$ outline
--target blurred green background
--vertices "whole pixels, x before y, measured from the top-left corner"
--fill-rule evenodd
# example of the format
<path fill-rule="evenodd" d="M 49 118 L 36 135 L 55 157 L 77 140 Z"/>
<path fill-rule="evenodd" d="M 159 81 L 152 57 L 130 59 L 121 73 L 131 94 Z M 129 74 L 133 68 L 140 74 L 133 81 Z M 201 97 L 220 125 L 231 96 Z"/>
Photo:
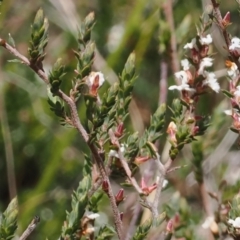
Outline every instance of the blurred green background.
<path fill-rule="evenodd" d="M 81 21 L 89 12 L 94 11 L 97 16 L 92 38 L 96 41 L 97 51 L 93 69 L 102 71 L 109 83 L 115 81 L 120 73 L 129 54 L 135 50 L 137 61 L 137 72 L 138 78 L 135 85 L 134 100 L 130 107 L 129 129 L 143 133 L 144 127 L 148 125 L 150 117 L 159 104 L 159 82 L 162 74 L 161 65 L 164 61 L 167 65 L 167 79 L 165 83 L 169 85 L 174 83 L 173 70 L 171 62 L 170 39 L 171 33 L 163 6 L 164 0 L 94 0 L 90 1 L 82 0 L 55 0 L 45 1 L 9 0 L 3 2 L 0 18 L 0 36 L 7 40 L 9 32 L 14 39 L 17 48 L 22 54 L 27 55 L 28 42 L 30 38 L 30 27 L 37 10 L 42 7 L 50 23 L 49 36 L 49 43 L 46 49 L 47 54 L 44 63 L 44 68 L 47 73 L 57 58 L 61 57 L 69 70 L 69 74 L 65 76 L 64 89 L 68 91 L 76 62 L 72 50 L 76 48 L 77 27 Z M 82 175 L 83 153 L 86 149 L 84 142 L 74 129 L 60 126 L 59 121 L 49 109 L 47 102 L 47 93 L 45 84 L 30 70 L 26 66 L 15 63 L 9 63 L 8 60 L 15 58 L 0 47 L 0 116 L 1 122 L 0 145 L 0 212 L 5 209 L 10 199 L 17 193 L 19 201 L 20 212 L 19 219 L 19 232 L 22 232 L 34 215 L 40 215 L 42 221 L 37 230 L 29 239 L 42 239 L 46 237 L 54 239 L 60 234 L 61 226 L 65 218 L 65 209 L 70 209 L 70 199 L 72 190 L 77 186 Z M 173 2 L 173 13 L 177 45 L 178 69 L 180 60 L 184 55 L 183 48 L 184 44 L 190 41 L 196 34 L 195 26 L 207 3 L 199 1 L 178 0 Z M 202 100 L 198 111 L 202 114 L 214 114 L 213 123 L 204 141 L 206 145 L 206 155 L 212 153 L 226 133 L 231 122 L 221 113 L 228 106 L 222 94 L 217 95 L 212 94 Z M 230 11 L 232 22 L 239 22 L 238 5 L 234 0 L 222 3 L 221 8 L 223 13 Z M 177 189 L 185 193 L 184 176 L 190 172 L 190 167 L 172 177 L 172 185 Z M 214 65 L 220 77 L 224 68 L 224 56 L 218 53 L 217 48 L 213 48 L 211 53 L 216 53 Z M 187 147 L 181 156 L 183 164 L 191 153 Z M 234 35 L 239 31 L 239 24 L 233 24 L 230 28 L 230 32 Z M 80 101 L 79 108 L 79 113 L 83 122 L 85 118 L 84 113 L 85 109 Z M 171 91 L 165 99 L 169 104 L 177 93 Z M 167 94 L 167 86 L 161 86 L 162 95 Z M 227 84 L 224 78 L 220 79 L 221 86 L 226 88 Z M 160 150 L 164 150 L 165 138 L 160 143 Z M 219 47 L 219 38 L 215 37 L 214 44 Z M 231 139 L 229 150 L 232 146 L 235 140 Z M 217 176 L 222 177 L 219 169 L 215 172 L 220 172 Z M 174 184 L 181 178 L 180 184 Z"/>

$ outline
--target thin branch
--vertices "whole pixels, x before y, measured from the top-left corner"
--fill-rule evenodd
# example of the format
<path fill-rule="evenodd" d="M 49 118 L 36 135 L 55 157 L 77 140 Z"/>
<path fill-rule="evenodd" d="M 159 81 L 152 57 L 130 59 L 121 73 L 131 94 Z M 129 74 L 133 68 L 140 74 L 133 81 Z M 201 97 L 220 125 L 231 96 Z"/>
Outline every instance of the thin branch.
<path fill-rule="evenodd" d="M 39 216 L 35 216 L 31 222 L 28 226 L 27 228 L 23 233 L 19 239 L 20 240 L 24 240 L 28 238 L 26 237 L 30 237 L 29 236 L 37 226 L 37 225 L 40 221 L 40 220 Z"/>
<path fill-rule="evenodd" d="M 157 187 L 155 193 L 154 199 L 152 204 L 152 208 L 153 218 L 155 222 L 159 214 L 158 209 L 160 198 L 161 193 L 166 174 L 166 169 L 162 163 L 161 163 L 160 159 L 160 155 L 156 152 L 156 161 L 157 167 L 159 174 L 157 182 Z"/>
<path fill-rule="evenodd" d="M 138 184 L 136 180 L 132 175 L 132 173 L 128 165 L 126 160 L 123 155 L 122 151 L 120 149 L 120 144 L 118 140 L 115 136 L 112 130 L 113 129 L 109 129 L 109 135 L 112 143 L 114 143 L 118 148 L 118 153 L 119 159 L 123 168 L 125 171 L 129 180 L 133 186 L 139 194 L 143 194 L 142 190 Z"/>
<path fill-rule="evenodd" d="M 171 168 L 168 170 L 167 169 L 167 173 L 171 173 L 172 172 L 180 169 L 188 166 L 187 163 L 186 165 L 178 166 Z"/>
<path fill-rule="evenodd" d="M 103 178 L 103 181 L 106 181 L 109 187 L 108 190 L 108 194 L 113 212 L 116 229 L 119 239 L 121 240 L 123 239 L 122 228 L 122 222 L 121 220 L 119 211 L 116 203 L 114 194 L 112 190 L 110 181 L 106 170 L 104 164 L 103 160 L 100 155 L 95 145 L 94 145 L 90 143 L 88 144 L 92 153 L 96 163 Z"/>
<path fill-rule="evenodd" d="M 103 161 L 96 147 L 96 146 L 89 142 L 89 137 L 81 122 L 79 118 L 78 113 L 75 102 L 68 96 L 63 92 L 60 89 L 57 93 L 58 96 L 63 99 L 64 102 L 68 105 L 70 109 L 72 122 L 74 126 L 78 131 L 88 145 L 98 166 L 100 172 L 102 176 L 103 180 L 107 182 L 109 186 L 109 196 L 113 212 L 116 229 L 119 239 L 122 240 L 122 224 L 119 212 L 115 201 L 115 197 L 113 193 L 108 175 L 105 169 Z M 16 57 L 20 59 L 22 63 L 28 66 L 48 85 L 49 85 L 49 81 L 48 77 L 45 72 L 38 67 L 39 66 L 32 65 L 28 58 L 27 58 L 17 51 L 17 49 L 8 44 L 4 39 L 0 38 L 0 46 L 4 47 L 7 50 Z"/>
<path fill-rule="evenodd" d="M 36 73 L 37 73 L 40 78 L 48 85 L 49 85 L 49 80 L 47 74 L 41 69 L 34 65 L 32 65 L 28 58 L 27 58 L 21 54 L 18 50 L 7 43 L 4 39 L 0 38 L 0 46 L 4 47 L 7 50 L 13 55 L 21 60 L 23 64 L 24 64 L 28 66 Z M 82 136 L 85 141 L 88 142 L 89 139 L 86 131 L 83 127 L 78 116 L 78 114 L 76 106 L 73 100 L 60 90 L 57 93 L 59 97 L 63 99 L 65 103 L 69 106 L 71 114 L 72 119 L 74 126 Z"/>

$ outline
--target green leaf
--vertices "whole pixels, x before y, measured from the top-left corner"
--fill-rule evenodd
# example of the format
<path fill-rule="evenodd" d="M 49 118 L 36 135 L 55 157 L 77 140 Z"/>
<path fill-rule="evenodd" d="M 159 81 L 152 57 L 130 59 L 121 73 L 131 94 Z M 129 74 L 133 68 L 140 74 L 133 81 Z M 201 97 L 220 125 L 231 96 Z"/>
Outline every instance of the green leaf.
<path fill-rule="evenodd" d="M 116 233 L 114 229 L 110 226 L 103 226 L 105 227 L 101 227 L 98 233 L 98 237 L 97 235 L 96 240 L 108 240 L 112 239 L 112 238 Z"/>
<path fill-rule="evenodd" d="M 9 62 L 14 63 L 21 63 L 22 65 L 22 61 L 18 59 L 14 59 L 10 60 L 6 60 Z"/>
<path fill-rule="evenodd" d="M 148 234 L 150 229 L 152 225 L 152 221 L 150 220 L 147 221 L 142 225 L 137 228 L 136 232 L 133 237 L 132 240 L 145 240 L 147 235 Z"/>
<path fill-rule="evenodd" d="M 2 217 L 0 227 L 0 238 L 1 240 L 4 239 L 8 240 L 12 239 L 17 228 L 17 222 L 18 208 L 18 204 L 16 196 L 10 203 L 5 211 L 2 215 Z"/>
<path fill-rule="evenodd" d="M 79 228 L 79 224 L 85 212 L 85 210 L 88 204 L 88 192 L 91 186 L 91 176 L 87 174 L 80 182 L 78 187 L 76 191 L 73 192 L 72 197 L 72 208 L 71 213 L 67 214 L 66 223 L 68 223 L 64 225 L 62 229 L 62 236 L 63 238 L 70 235 L 72 237 L 74 236 L 76 232 Z"/>

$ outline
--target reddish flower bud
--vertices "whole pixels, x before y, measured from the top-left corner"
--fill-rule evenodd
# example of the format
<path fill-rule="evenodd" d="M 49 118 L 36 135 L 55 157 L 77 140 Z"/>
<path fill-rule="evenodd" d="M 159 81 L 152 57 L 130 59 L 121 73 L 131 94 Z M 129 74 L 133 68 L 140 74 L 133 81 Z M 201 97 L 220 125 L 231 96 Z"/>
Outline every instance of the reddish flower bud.
<path fill-rule="evenodd" d="M 225 28 L 229 26 L 231 24 L 230 20 L 231 22 L 230 17 L 230 12 L 227 12 L 224 17 L 222 21 L 223 28 L 224 26 Z"/>
<path fill-rule="evenodd" d="M 143 192 L 143 194 L 148 195 L 157 188 L 157 184 L 155 183 L 151 186 L 148 187 L 146 184 L 145 180 L 142 176 L 141 182 L 141 186 L 140 186 Z"/>
<path fill-rule="evenodd" d="M 117 127 L 117 129 L 115 133 L 113 134 L 117 137 L 121 137 L 123 133 L 124 129 L 124 125 L 122 121 Z"/>
<path fill-rule="evenodd" d="M 109 188 L 108 182 L 105 180 L 102 182 L 102 189 L 104 192 L 108 194 Z"/>
<path fill-rule="evenodd" d="M 173 221 L 171 218 L 167 223 L 166 230 L 167 232 L 172 233 L 173 231 Z"/>
<path fill-rule="evenodd" d="M 124 189 L 120 189 L 115 197 L 116 203 L 118 206 L 124 199 Z"/>

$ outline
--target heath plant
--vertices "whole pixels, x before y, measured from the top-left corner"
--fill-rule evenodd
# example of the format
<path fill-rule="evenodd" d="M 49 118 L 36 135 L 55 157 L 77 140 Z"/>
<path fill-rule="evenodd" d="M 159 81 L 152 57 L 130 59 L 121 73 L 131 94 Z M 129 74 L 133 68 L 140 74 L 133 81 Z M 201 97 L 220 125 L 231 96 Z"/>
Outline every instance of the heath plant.
<path fill-rule="evenodd" d="M 211 0 L 196 26 L 196 35 L 183 45 L 184 54 L 180 61 L 181 69 L 176 68 L 176 35 L 170 21 L 167 29 L 160 20 L 160 32 L 169 31 L 169 35 L 166 40 L 160 38 L 160 52 L 164 55 L 167 51 L 167 46 L 170 46 L 172 70 L 175 83 L 160 91 L 164 95 L 167 89 L 176 97 L 170 102 L 161 97 L 159 105 L 151 117 L 149 125 L 142 134 L 128 129 L 129 106 L 132 100 L 134 84 L 138 82 L 138 73 L 135 68 L 136 57 L 134 51 L 130 54 L 116 82 L 110 85 L 106 81 L 106 76 L 100 71 L 93 67 L 97 49 L 92 36 L 95 24 L 95 14 L 91 11 L 79 25 L 76 45 L 72 47 L 75 59 L 73 72 L 60 55 L 49 71 L 45 70 L 44 61 L 49 40 L 49 21 L 42 8 L 38 10 L 31 25 L 27 56 L 23 55 L 18 48 L 18 44 L 12 37 L 0 36 L 0 47 L 16 58 L 10 63 L 26 65 L 45 83 L 49 107 L 56 119 L 70 131 L 76 131 L 87 147 L 83 149 L 79 146 L 85 157 L 84 165 L 79 171 L 81 178 L 77 188 L 71 193 L 71 206 L 67 209 L 61 209 L 57 211 L 66 211 L 66 216 L 59 233 L 59 239 L 94 239 L 98 240 L 111 239 L 135 239 L 240 239 L 240 204 L 239 181 L 231 186 L 224 177 L 215 179 L 219 189 L 214 190 L 208 186 L 209 181 L 207 177 L 211 172 L 209 163 L 205 163 L 209 153 L 204 140 L 210 136 L 215 123 L 214 119 L 219 116 L 224 120 L 231 116 L 232 122 L 229 128 L 238 135 L 240 131 L 240 61 L 240 38 L 231 35 L 227 28 L 232 24 L 229 12 L 221 14 L 218 1 Z M 16 232 L 18 225 L 18 208 L 17 197 L 14 197 L 2 214 L 0 220 L 0 239 L 24 239 L 31 238 L 31 233 L 38 231 L 39 216 L 31 216 L 30 223 L 22 233 Z M 169 175 L 177 174 L 181 170 L 195 184 L 201 205 L 197 207 L 180 191 L 174 190 L 174 182 Z M 220 32 L 222 39 L 221 47 L 228 55 L 223 57 L 226 67 L 223 77 L 227 83 L 221 88 L 214 66 L 216 53 L 212 50 L 214 29 Z M 223 95 L 228 102 L 229 109 L 222 109 L 226 114 L 212 115 L 210 111 L 205 114 L 198 110 L 201 103 L 207 96 L 211 100 L 216 95 Z M 191 153 L 186 162 L 180 160 L 185 148 L 191 149 Z M 134 196 L 134 202 L 129 208 L 121 207 Z M 172 9 L 172 1 L 163 4 L 163 9 Z M 108 202 L 111 210 L 104 210 L 101 202 Z M 166 143 L 167 157 L 163 157 L 163 149 L 159 147 Z M 163 75 L 167 64 L 162 63 L 160 71 Z M 66 90 L 66 75 L 72 86 Z M 86 111 L 82 120 L 79 109 Z M 167 200 L 161 194 L 167 191 Z M 103 214 L 107 221 L 100 222 Z M 128 215 L 128 208 L 133 212 Z M 41 236 L 50 239 L 52 236 Z"/>

